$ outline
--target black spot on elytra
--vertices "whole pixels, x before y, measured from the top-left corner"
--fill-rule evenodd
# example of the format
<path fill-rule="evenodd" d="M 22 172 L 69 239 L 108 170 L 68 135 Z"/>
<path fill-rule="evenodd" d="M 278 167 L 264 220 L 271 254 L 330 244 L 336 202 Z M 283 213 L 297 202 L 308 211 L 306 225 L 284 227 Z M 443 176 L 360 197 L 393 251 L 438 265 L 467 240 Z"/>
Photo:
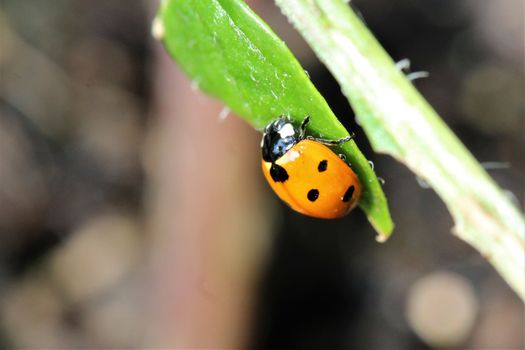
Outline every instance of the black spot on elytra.
<path fill-rule="evenodd" d="M 327 170 L 327 160 L 323 160 L 319 163 L 318 167 L 318 171 L 320 172 L 323 172 Z"/>
<path fill-rule="evenodd" d="M 316 189 L 312 189 L 308 192 L 307 196 L 308 200 L 312 202 L 316 201 L 319 196 L 319 191 Z"/>
<path fill-rule="evenodd" d="M 354 192 L 355 188 L 352 184 L 347 190 L 342 198 L 343 203 L 344 202 L 348 202 L 351 199 Z"/>
<path fill-rule="evenodd" d="M 275 182 L 284 182 L 288 180 L 289 176 L 286 170 L 286 169 L 275 163 L 272 163 L 272 165 L 270 169 L 270 174 L 272 178 Z"/>

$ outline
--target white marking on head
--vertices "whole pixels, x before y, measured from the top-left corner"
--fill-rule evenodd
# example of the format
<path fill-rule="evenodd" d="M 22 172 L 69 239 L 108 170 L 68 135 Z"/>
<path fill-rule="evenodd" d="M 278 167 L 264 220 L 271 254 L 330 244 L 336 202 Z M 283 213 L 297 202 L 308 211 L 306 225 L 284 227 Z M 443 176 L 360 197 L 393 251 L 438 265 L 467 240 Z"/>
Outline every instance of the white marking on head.
<path fill-rule="evenodd" d="M 285 138 L 291 136 L 295 135 L 295 131 L 292 124 L 288 123 L 286 123 L 278 132 L 281 138 Z"/>

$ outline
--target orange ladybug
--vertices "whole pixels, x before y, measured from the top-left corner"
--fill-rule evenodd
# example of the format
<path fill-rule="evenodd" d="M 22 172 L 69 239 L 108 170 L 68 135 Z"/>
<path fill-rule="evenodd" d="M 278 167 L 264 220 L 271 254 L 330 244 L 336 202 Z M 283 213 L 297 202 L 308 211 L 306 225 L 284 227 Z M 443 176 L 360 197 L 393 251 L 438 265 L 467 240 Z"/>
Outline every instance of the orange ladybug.
<path fill-rule="evenodd" d="M 261 144 L 262 154 L 262 167 L 265 177 L 276 194 L 293 209 L 305 215 L 325 219 L 331 219 L 343 217 L 353 209 L 357 203 L 362 191 L 358 177 L 342 157 L 335 154 L 328 146 L 337 146 L 350 140 L 352 135 L 338 140 L 326 140 L 305 136 L 306 127 L 309 121 L 309 117 L 305 117 L 299 129 L 295 127 L 287 117 L 281 116 L 265 128 Z"/>

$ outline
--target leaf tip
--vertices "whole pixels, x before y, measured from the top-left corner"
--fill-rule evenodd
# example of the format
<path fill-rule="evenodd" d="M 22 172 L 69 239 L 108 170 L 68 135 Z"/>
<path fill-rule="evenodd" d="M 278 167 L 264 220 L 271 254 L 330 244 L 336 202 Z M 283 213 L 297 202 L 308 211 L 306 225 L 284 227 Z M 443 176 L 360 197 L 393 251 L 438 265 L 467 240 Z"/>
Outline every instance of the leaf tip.
<path fill-rule="evenodd" d="M 388 239 L 390 236 L 390 234 L 379 233 L 375 238 L 377 243 L 385 243 Z"/>
<path fill-rule="evenodd" d="M 389 239 L 392 234 L 394 227 L 394 225 L 390 217 L 386 218 L 384 218 L 384 220 L 379 221 L 369 217 L 369 221 L 372 225 L 377 233 L 376 237 L 375 238 L 377 243 L 384 243 Z"/>

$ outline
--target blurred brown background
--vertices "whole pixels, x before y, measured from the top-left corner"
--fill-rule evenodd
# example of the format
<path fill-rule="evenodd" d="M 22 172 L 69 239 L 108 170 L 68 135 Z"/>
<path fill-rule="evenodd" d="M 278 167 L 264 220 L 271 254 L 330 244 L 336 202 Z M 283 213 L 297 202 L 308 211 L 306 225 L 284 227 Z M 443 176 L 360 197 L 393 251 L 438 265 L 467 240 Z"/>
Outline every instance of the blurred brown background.
<path fill-rule="evenodd" d="M 478 253 L 450 233 L 453 223 L 443 203 L 400 164 L 387 157 L 374 154 L 333 78 L 319 62 L 270 1 L 250 1 L 251 6 L 289 45 L 338 116 L 352 131 L 382 179 L 396 226 L 393 237 L 383 245 L 375 243 L 373 230 L 359 210 L 339 221 L 322 221 L 298 215 L 279 202 L 265 183 L 259 168 L 259 133 L 194 88 L 151 37 L 150 26 L 156 6 L 156 1 L 4 0 L 0 3 L 0 318 L 0 348 L 196 348 L 305 349 L 523 349 L 524 307 L 518 298 Z M 354 0 L 353 5 L 395 60 L 410 58 L 413 71 L 428 70 L 431 78 L 414 82 L 451 127 L 518 205 L 523 202 L 525 170 L 524 87 L 524 3 L 520 0 Z"/>

